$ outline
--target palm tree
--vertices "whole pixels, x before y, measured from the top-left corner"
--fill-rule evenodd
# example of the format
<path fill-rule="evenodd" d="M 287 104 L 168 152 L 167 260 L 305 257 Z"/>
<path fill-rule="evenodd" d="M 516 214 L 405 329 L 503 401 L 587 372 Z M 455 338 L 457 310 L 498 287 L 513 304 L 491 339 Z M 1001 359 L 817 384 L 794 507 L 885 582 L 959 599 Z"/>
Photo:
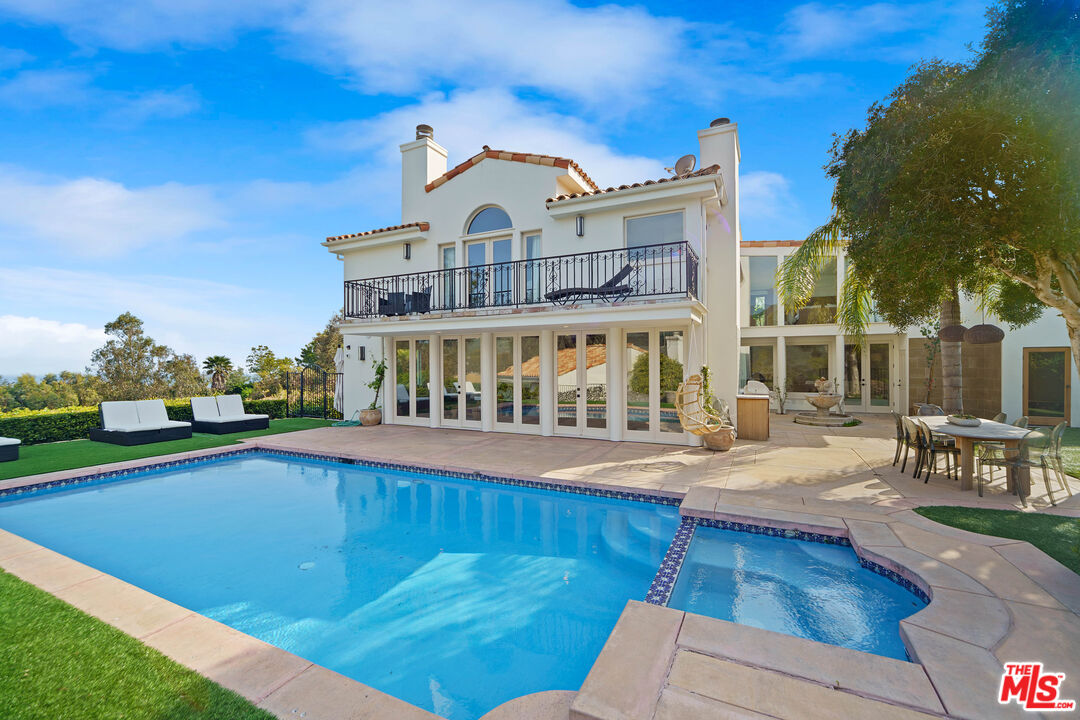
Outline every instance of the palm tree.
<path fill-rule="evenodd" d="M 787 311 L 795 311 L 805 306 L 813 296 L 814 285 L 825 264 L 834 258 L 847 256 L 847 240 L 842 231 L 844 218 L 836 212 L 827 223 L 813 231 L 796 251 L 785 259 L 778 268 L 776 279 L 781 302 Z M 857 348 L 865 341 L 866 330 L 873 315 L 873 301 L 867 277 L 848 255 L 845 276 L 839 292 L 836 322 L 842 333 L 850 337 Z M 961 343 L 941 341 L 943 405 L 948 412 L 962 412 L 962 382 Z M 958 325 L 960 321 L 958 289 L 954 287 L 950 295 L 940 303 L 940 326 Z"/>
<path fill-rule="evenodd" d="M 233 368 L 233 364 L 228 357 L 221 355 L 208 356 L 204 361 L 203 366 L 204 371 L 210 376 L 211 382 L 211 390 L 215 392 L 219 392 L 223 391 L 228 377 Z"/>

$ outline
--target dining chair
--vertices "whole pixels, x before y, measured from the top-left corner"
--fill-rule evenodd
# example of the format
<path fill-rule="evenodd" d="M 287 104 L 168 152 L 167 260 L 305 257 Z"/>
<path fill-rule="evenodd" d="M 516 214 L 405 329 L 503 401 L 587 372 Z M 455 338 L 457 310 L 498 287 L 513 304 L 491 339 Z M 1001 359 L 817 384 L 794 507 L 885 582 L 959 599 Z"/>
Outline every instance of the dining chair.
<path fill-rule="evenodd" d="M 1064 433 L 1068 426 L 1068 422 L 1062 421 L 1053 428 L 1050 434 L 1050 439 L 1040 457 L 1041 466 L 1049 500 L 1052 505 L 1056 505 L 1051 487 L 1050 476 L 1052 471 L 1059 486 L 1071 497 L 1073 494 L 1064 470 L 1063 461 L 1061 450 Z"/>
<path fill-rule="evenodd" d="M 895 423 L 895 436 L 896 446 L 894 456 L 893 466 L 900 462 L 901 454 L 905 452 L 905 447 L 908 443 L 902 420 L 902 416 L 898 413 L 894 411 L 890 411 Z"/>
<path fill-rule="evenodd" d="M 919 405 L 918 415 L 923 416 L 942 416 L 946 414 L 942 407 L 934 404 L 925 403 Z"/>
<path fill-rule="evenodd" d="M 924 452 L 926 456 L 926 467 L 927 473 L 924 483 L 928 483 L 931 471 L 937 472 L 937 458 L 939 454 L 944 455 L 946 468 L 946 477 L 950 479 L 959 479 L 959 448 L 954 444 L 947 444 L 934 437 L 934 433 L 924 421 L 919 421 L 924 441 Z M 951 468 L 953 464 L 950 459 L 955 459 L 955 464 L 957 471 L 954 478 Z"/>
<path fill-rule="evenodd" d="M 906 416 L 901 416 L 901 422 L 905 437 L 903 457 L 901 467 L 901 472 L 905 472 L 909 451 L 914 449 L 916 454 L 915 463 L 916 469 L 913 477 L 917 476 L 921 467 L 923 446 L 921 438 L 921 431 L 912 419 Z"/>
<path fill-rule="evenodd" d="M 992 422 L 1005 423 L 1007 419 L 1007 414 L 1003 412 L 999 412 L 992 418 Z"/>
<path fill-rule="evenodd" d="M 1026 495 L 1018 477 L 1018 470 L 1039 467 L 1044 468 L 1044 480 L 1046 480 L 1045 467 L 1045 453 L 1052 443 L 1051 438 L 1052 432 L 1047 432 L 1043 430 L 1031 430 L 1020 440 L 1016 449 L 1003 452 L 1002 456 L 989 458 L 984 463 L 1000 467 L 1006 470 L 1006 480 L 1011 475 L 1014 479 L 1015 492 L 1020 498 L 1023 506 L 1027 507 Z M 978 492 L 982 496 L 982 487 L 981 478 L 977 478 Z M 1040 457 L 1036 460 L 1031 457 L 1033 449 L 1038 452 Z M 1050 497 L 1053 505 L 1052 493 Z M 1049 482 L 1047 488 L 1049 493 Z"/>

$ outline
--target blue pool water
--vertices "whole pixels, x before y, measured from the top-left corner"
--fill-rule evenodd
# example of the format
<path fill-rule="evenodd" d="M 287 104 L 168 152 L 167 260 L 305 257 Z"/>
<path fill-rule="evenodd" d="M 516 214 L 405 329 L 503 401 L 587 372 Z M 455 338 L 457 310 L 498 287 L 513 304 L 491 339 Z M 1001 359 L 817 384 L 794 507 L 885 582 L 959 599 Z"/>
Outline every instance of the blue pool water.
<path fill-rule="evenodd" d="M 860 565 L 851 547 L 752 534 L 709 527 L 697 527 L 667 606 L 726 620 L 904 660 L 908 659 L 899 632 L 899 621 L 925 607 L 925 603 L 907 589 Z"/>
<path fill-rule="evenodd" d="M 679 523 L 675 507 L 268 455 L 256 454 L 185 467 L 154 471 L 107 482 L 33 494 L 0 503 L 0 526 L 191 609 L 452 720 L 473 720 L 501 703 L 524 694 L 551 689 L 578 690 L 628 599 L 643 599 Z"/>

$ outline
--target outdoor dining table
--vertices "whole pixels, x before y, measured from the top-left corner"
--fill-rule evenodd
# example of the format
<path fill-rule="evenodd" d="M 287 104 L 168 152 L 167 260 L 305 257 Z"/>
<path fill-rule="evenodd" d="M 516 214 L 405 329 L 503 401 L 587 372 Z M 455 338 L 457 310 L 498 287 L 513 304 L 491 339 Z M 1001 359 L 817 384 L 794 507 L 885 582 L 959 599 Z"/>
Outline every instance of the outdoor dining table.
<path fill-rule="evenodd" d="M 978 426 L 963 426 L 949 423 L 946 416 L 911 416 L 912 420 L 924 422 L 933 432 L 955 437 L 960 456 L 960 482 L 961 490 L 969 490 L 973 488 L 975 444 L 979 442 L 999 442 L 1003 444 L 1007 453 L 1017 453 L 1020 440 L 1028 434 L 1030 430 L 1011 425 L 987 420 L 982 420 Z M 1030 494 L 1030 471 L 1025 467 L 1021 466 L 1016 474 L 1008 473 L 1007 486 L 1008 491 L 1015 491 L 1015 482 L 1020 482 L 1025 497 Z"/>

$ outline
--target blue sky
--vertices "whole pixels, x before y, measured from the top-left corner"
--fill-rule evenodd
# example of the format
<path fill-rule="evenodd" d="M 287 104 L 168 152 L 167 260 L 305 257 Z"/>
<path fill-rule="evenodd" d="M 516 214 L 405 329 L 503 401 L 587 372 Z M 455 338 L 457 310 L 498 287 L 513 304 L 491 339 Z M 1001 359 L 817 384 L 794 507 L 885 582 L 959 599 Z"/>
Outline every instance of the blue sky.
<path fill-rule="evenodd" d="M 985 2 L 810 3 L 664 2 L 629 5 L 512 0 L 507 2 L 295 0 L 41 0 L 0 0 L 0 376 L 84 368 L 106 322 L 127 309 L 143 318 L 152 337 L 199 358 L 220 353 L 242 362 L 252 344 L 267 344 L 280 354 L 294 355 L 340 305 L 341 265 L 318 244 L 325 237 L 399 222 L 399 143 L 411 140 L 416 123 L 430 123 L 455 164 L 483 146 L 573 157 L 604 186 L 659 177 L 677 156 L 697 150 L 695 132 L 718 115 L 740 123 L 743 232 L 747 240 L 802 238 L 828 215 L 830 186 L 822 170 L 833 134 L 861 124 L 868 106 L 888 93 L 919 58 L 966 59 L 983 32 Z"/>

